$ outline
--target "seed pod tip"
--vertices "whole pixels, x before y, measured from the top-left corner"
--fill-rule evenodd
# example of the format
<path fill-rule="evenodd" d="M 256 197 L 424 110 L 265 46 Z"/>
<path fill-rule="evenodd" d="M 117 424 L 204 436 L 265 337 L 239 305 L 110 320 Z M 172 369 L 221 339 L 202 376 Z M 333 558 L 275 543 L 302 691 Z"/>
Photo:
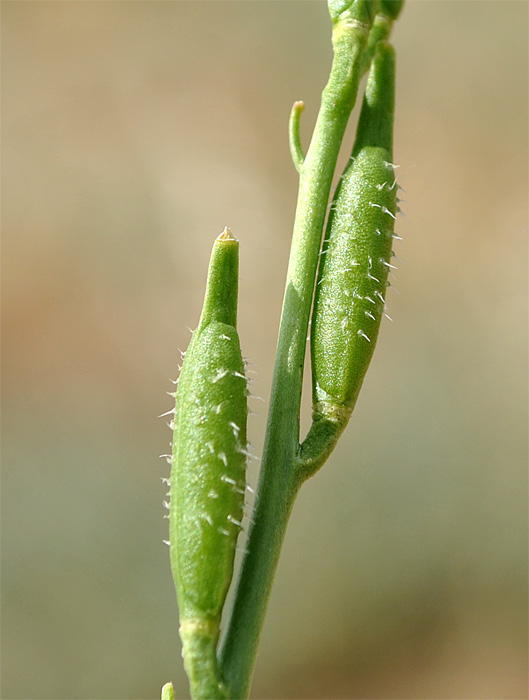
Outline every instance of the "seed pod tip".
<path fill-rule="evenodd" d="M 233 234 L 230 228 L 226 226 L 225 226 L 224 230 L 219 235 L 216 240 L 219 241 L 237 241 L 238 243 L 238 240 Z"/>

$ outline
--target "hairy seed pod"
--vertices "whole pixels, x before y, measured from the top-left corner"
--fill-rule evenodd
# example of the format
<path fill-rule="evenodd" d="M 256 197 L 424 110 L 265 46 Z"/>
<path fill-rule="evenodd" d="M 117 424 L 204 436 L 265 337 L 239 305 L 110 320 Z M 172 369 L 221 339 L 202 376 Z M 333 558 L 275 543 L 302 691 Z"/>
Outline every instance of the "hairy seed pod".
<path fill-rule="evenodd" d="M 324 449 L 327 457 L 351 414 L 373 353 L 384 308 L 397 204 L 396 195 L 397 188 L 392 161 L 395 59 L 393 48 L 387 42 L 380 42 L 370 71 L 351 160 L 340 181 L 329 218 L 316 289 L 311 334 L 313 393 L 313 425 L 302 447 L 307 457 Z"/>
<path fill-rule="evenodd" d="M 170 492 L 170 540 L 171 562 L 180 611 L 180 630 L 183 646 L 184 663 L 189 677 L 193 698 L 222 698 L 227 696 L 217 668 L 215 650 L 218 639 L 220 617 L 232 576 L 236 542 L 242 523 L 245 490 L 247 395 L 246 381 L 236 325 L 238 262 L 238 242 L 227 229 L 215 241 L 210 264 L 205 302 L 199 324 L 193 335 L 184 360 L 176 394 L 173 449 Z"/>

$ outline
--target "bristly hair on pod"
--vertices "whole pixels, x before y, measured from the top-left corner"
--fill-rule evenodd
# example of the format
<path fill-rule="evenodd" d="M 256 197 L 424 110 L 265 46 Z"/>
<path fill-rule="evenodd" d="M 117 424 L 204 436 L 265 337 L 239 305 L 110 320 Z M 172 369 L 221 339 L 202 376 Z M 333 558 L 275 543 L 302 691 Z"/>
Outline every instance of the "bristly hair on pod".
<path fill-rule="evenodd" d="M 378 45 L 369 75 L 351 159 L 340 180 L 329 216 L 316 287 L 311 330 L 311 350 L 313 393 L 313 424 L 301 446 L 299 462 L 307 477 L 314 473 L 329 455 L 349 419 L 373 354 L 385 305 L 385 297 L 391 263 L 393 232 L 397 208 L 393 156 L 393 126 L 395 91 L 395 53 L 389 42 L 381 41 Z"/>
<path fill-rule="evenodd" d="M 232 577 L 236 545 L 242 522 L 246 484 L 247 422 L 247 380 L 236 327 L 238 272 L 238 242 L 227 227 L 215 241 L 210 262 L 205 300 L 199 324 L 192 337 L 184 359 L 175 400 L 174 432 L 170 489 L 170 544 L 171 562 L 180 612 L 180 633 L 183 645 L 184 664 L 189 678 L 193 697 L 226 698 L 227 691 L 217 665 L 216 654 L 221 614 Z"/>

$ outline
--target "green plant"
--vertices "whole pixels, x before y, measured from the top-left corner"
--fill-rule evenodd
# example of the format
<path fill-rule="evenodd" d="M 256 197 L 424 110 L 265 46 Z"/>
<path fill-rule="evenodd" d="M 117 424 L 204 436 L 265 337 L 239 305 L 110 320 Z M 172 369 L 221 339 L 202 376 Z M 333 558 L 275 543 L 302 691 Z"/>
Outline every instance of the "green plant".
<path fill-rule="evenodd" d="M 303 155 L 299 134 L 299 121 L 303 103 L 295 102 L 290 121 L 290 142 L 294 163 L 301 176 L 262 463 L 246 549 L 224 638 L 217 650 L 218 624 L 231 575 L 242 502 L 245 441 L 245 385 L 236 332 L 236 243 L 226 232 L 215 242 L 203 314 L 186 355 L 176 397 L 174 445 L 171 476 L 170 541 L 172 566 L 179 601 L 184 660 L 193 699 L 247 698 L 265 612 L 289 516 L 300 486 L 323 465 L 348 421 L 372 355 L 383 310 L 397 203 L 392 153 L 395 60 L 393 48 L 386 41 L 404 0 L 329 0 L 334 56 L 329 79 L 323 92 L 321 106 L 307 154 Z M 345 129 L 356 98 L 361 76 L 370 71 L 352 155 L 336 193 L 322 251 L 322 237 L 331 185 Z M 302 379 L 307 333 L 312 308 L 313 423 L 306 438 L 300 444 L 299 425 Z M 231 479 L 219 498 L 210 498 L 211 489 L 217 494 L 223 473 Z M 229 384 L 225 394 L 214 378 L 222 375 Z M 163 688 L 163 698 L 171 698 L 172 689 L 169 683 Z M 226 420 L 216 408 L 226 402 Z M 320 253 L 322 262 L 314 293 Z M 223 343 L 231 348 L 224 356 Z"/>
<path fill-rule="evenodd" d="M 236 326 L 238 268 L 238 243 L 227 228 L 215 241 L 210 263 L 205 301 L 199 324 L 194 332 L 183 363 L 176 394 L 172 464 L 170 483 L 170 521 L 171 563 L 180 609 L 180 631 L 183 647 L 183 658 L 193 697 L 229 697 L 218 672 L 216 654 L 221 613 L 232 576 L 236 542 L 242 524 L 245 489 L 247 398 L 246 379 Z"/>

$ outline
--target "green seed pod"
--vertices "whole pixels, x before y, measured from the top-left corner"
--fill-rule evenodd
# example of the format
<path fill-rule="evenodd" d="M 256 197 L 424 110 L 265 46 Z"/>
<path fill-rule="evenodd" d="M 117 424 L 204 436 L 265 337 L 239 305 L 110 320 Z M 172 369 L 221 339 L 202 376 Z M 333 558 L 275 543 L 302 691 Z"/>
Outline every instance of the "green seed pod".
<path fill-rule="evenodd" d="M 387 42 L 380 42 L 370 71 L 351 160 L 339 183 L 329 220 L 316 289 L 311 334 L 313 393 L 313 425 L 302 447 L 301 458 L 309 462 L 316 457 L 327 457 L 350 417 L 373 353 L 384 309 L 395 219 L 397 208 L 396 193 L 397 187 L 392 163 L 395 63 L 394 50 Z M 314 470 L 323 463 L 323 459 L 309 468 Z"/>
<path fill-rule="evenodd" d="M 180 629 L 185 667 L 189 677 L 193 698 L 225 698 L 227 694 L 218 671 L 215 652 L 219 634 L 220 617 L 232 576 L 236 542 L 242 523 L 245 490 L 247 395 L 246 381 L 236 325 L 238 262 L 238 243 L 227 228 L 215 241 L 209 269 L 206 296 L 200 322 L 193 335 L 183 363 L 176 394 L 172 464 L 170 484 L 170 542 L 171 562 L 180 611 Z"/>

